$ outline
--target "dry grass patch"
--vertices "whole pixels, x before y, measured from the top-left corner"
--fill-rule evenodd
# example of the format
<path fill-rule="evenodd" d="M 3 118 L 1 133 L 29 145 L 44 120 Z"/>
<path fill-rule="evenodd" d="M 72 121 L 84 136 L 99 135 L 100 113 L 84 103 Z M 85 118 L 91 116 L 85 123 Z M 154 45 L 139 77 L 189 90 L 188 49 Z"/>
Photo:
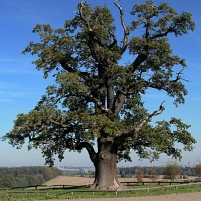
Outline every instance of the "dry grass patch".
<path fill-rule="evenodd" d="M 57 185 L 65 185 L 76 186 L 89 185 L 93 183 L 94 182 L 94 178 L 83 177 L 73 176 L 59 176 L 45 183 L 44 184 L 48 186 Z M 119 178 L 119 181 L 122 182 L 135 182 L 137 181 L 136 178 Z M 142 179 L 145 181 L 152 181 L 149 179 Z"/>
<path fill-rule="evenodd" d="M 94 180 L 94 178 L 81 177 L 73 176 L 59 176 L 43 184 L 48 186 L 57 185 L 70 185 L 74 186 L 75 184 L 75 186 L 88 185 L 92 184 Z"/>

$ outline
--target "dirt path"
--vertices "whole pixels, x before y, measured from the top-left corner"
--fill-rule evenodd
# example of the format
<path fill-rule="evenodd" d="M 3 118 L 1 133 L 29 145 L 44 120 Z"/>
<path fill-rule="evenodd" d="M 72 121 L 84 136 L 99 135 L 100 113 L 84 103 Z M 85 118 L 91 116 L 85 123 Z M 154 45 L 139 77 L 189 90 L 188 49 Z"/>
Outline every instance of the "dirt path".
<path fill-rule="evenodd" d="M 79 199 L 75 201 L 79 201 L 113 201 L 200 201 L 201 199 L 201 194 L 200 192 L 198 193 L 194 193 L 176 194 L 166 195 L 154 196 L 140 197 L 136 197 L 118 198 L 105 198 L 87 199 Z M 68 201 L 66 200 L 50 200 L 53 201 Z M 42 200 L 45 201 L 49 201 L 47 200 Z"/>
<path fill-rule="evenodd" d="M 103 198 L 85 199 L 76 199 L 76 201 L 110 201 L 200 201 L 201 199 L 201 192 L 197 192 L 199 193 L 194 193 L 178 194 L 174 194 L 158 196 L 154 196 L 140 197 L 132 197 L 122 198 Z M 50 200 L 53 201 L 68 201 L 66 200 Z"/>

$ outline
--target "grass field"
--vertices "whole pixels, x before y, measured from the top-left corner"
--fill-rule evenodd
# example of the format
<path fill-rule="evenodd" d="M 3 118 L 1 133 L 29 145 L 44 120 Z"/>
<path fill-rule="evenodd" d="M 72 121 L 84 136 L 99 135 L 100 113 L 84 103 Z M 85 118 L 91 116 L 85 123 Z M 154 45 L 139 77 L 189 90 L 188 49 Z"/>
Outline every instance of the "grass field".
<path fill-rule="evenodd" d="M 45 183 L 46 187 L 42 187 L 35 190 L 34 188 L 11 190 L 8 191 L 4 190 L 0 190 L 0 201 L 24 201 L 47 200 L 60 200 L 75 199 L 102 198 L 106 198 L 137 197 L 158 195 L 171 194 L 178 194 L 192 192 L 200 192 L 201 188 L 200 184 L 194 185 L 189 186 L 184 184 L 182 186 L 178 185 L 175 189 L 175 185 L 164 184 L 160 186 L 156 183 L 152 184 L 146 183 L 142 187 L 142 183 L 138 183 L 132 186 L 128 186 L 130 190 L 115 192 L 116 191 L 111 192 L 99 191 L 92 190 L 88 187 L 82 185 L 89 185 L 93 183 L 94 178 L 64 176 L 60 176 Z M 137 180 L 134 178 L 120 178 L 120 182 L 133 182 Z M 54 185 L 68 185 L 71 187 L 66 187 L 64 188 L 60 186 L 54 187 Z"/>

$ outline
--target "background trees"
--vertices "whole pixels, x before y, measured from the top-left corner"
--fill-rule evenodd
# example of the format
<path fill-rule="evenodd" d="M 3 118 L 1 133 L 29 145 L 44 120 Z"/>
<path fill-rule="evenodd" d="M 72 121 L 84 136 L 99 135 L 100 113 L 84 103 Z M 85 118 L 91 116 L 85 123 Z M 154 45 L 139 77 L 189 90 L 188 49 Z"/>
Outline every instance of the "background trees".
<path fill-rule="evenodd" d="M 136 172 L 137 183 L 138 182 L 143 182 L 143 173 L 139 168 Z"/>
<path fill-rule="evenodd" d="M 201 176 L 201 162 L 200 162 L 193 167 L 193 168 L 196 174 L 197 174 L 200 180 Z"/>
<path fill-rule="evenodd" d="M 180 166 L 178 165 L 176 161 L 169 161 L 164 168 L 163 174 L 167 176 L 166 177 L 172 180 L 175 180 L 177 177 L 178 176 L 181 174 L 181 170 L 182 171 Z"/>
<path fill-rule="evenodd" d="M 13 188 L 16 184 L 16 180 L 14 176 L 10 174 L 6 174 L 8 175 L 5 175 L 1 177 L 0 178 L 0 187 L 3 188 Z"/>
<path fill-rule="evenodd" d="M 26 186 L 39 185 L 44 183 L 44 182 L 54 178 L 58 176 L 63 174 L 60 170 L 56 168 L 44 167 L 13 167 L 11 168 L 0 168 L 0 187 L 3 188 L 23 187 Z"/>
<path fill-rule="evenodd" d="M 152 181 L 156 181 L 156 180 L 159 176 L 159 174 L 156 167 L 152 167 L 152 169 L 151 167 L 149 171 L 150 177 L 149 177 Z"/>

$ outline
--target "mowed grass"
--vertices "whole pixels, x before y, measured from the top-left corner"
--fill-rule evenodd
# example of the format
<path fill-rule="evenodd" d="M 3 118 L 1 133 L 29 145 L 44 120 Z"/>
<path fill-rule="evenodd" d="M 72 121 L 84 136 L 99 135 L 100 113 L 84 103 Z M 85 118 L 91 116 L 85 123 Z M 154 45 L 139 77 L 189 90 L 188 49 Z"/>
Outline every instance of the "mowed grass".
<path fill-rule="evenodd" d="M 105 198 L 114 197 L 112 198 L 119 197 L 135 197 L 157 195 L 162 195 L 167 194 L 178 193 L 201 192 L 201 188 L 200 184 L 182 185 L 183 186 L 178 185 L 174 185 L 164 184 L 160 187 L 158 183 L 152 184 L 146 183 L 143 185 L 139 183 L 132 185 L 125 191 L 111 192 L 107 191 L 107 192 L 92 190 L 87 186 L 93 183 L 94 178 L 78 177 L 60 176 L 45 183 L 48 187 L 42 187 L 35 190 L 32 188 L 21 190 L 10 190 L 8 191 L 4 190 L 0 190 L 0 201 L 23 201 L 46 200 L 50 200 L 54 199 L 55 200 L 64 199 L 68 200 L 69 199 L 92 198 L 101 198 L 99 197 Z M 120 181 L 125 182 L 130 182 L 134 181 L 134 178 L 121 178 Z M 53 186 L 56 185 L 69 185 L 64 188 L 61 186 Z"/>

